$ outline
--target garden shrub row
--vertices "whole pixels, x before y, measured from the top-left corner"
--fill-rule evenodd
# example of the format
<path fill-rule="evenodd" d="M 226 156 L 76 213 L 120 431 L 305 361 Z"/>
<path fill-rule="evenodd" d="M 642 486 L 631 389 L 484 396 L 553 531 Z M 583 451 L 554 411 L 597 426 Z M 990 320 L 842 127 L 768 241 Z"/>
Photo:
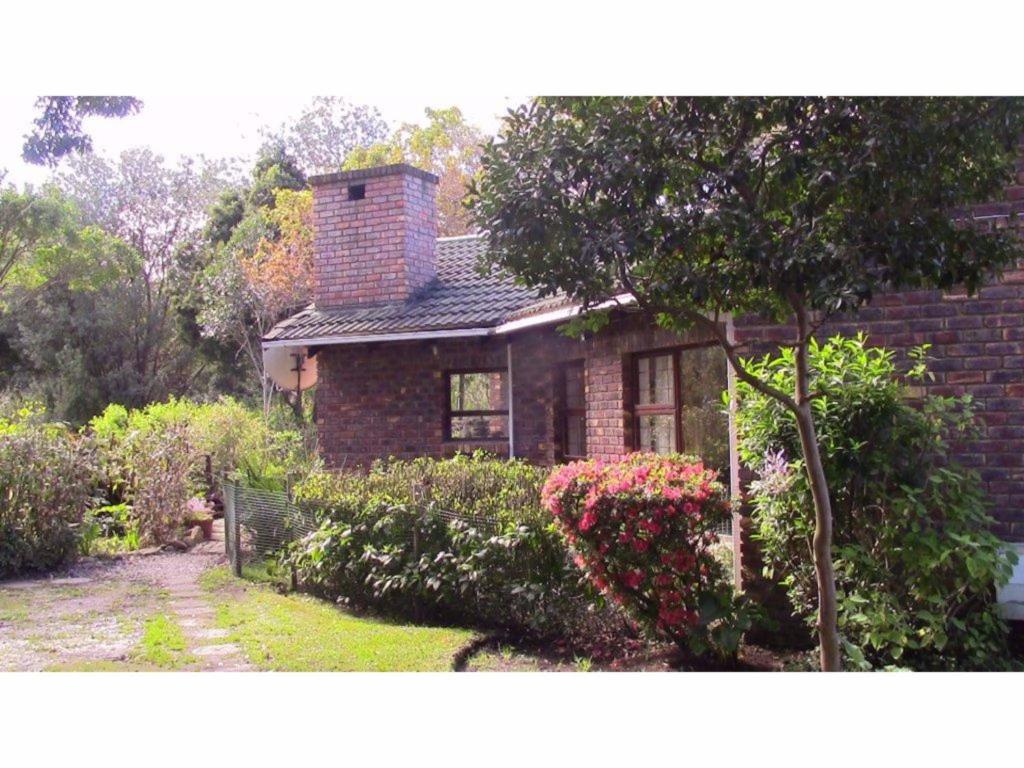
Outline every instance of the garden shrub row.
<path fill-rule="evenodd" d="M 319 594 L 357 606 L 415 618 L 464 623 L 533 635 L 571 634 L 592 617 L 591 598 L 550 517 L 539 507 L 540 488 L 547 473 L 520 461 L 505 461 L 478 453 L 449 460 L 378 461 L 366 476 L 353 473 L 317 473 L 296 488 L 296 502 L 315 511 L 321 521 L 319 529 L 294 545 L 285 556 L 285 563 L 294 568 L 305 587 Z"/>
<path fill-rule="evenodd" d="M 451 459 L 377 462 L 367 475 L 319 473 L 297 488 L 297 502 L 314 510 L 322 521 L 319 529 L 293 545 L 284 558 L 307 589 L 348 604 L 411 617 L 499 628 L 530 637 L 560 636 L 580 646 L 621 636 L 623 632 L 659 634 L 700 655 L 712 649 L 726 655 L 735 652 L 746 615 L 737 609 L 729 575 L 711 552 L 719 540 L 714 530 L 729 512 L 722 487 L 698 461 L 679 456 L 632 455 L 620 462 L 577 462 L 550 473 L 519 461 L 506 461 L 478 453 Z"/>

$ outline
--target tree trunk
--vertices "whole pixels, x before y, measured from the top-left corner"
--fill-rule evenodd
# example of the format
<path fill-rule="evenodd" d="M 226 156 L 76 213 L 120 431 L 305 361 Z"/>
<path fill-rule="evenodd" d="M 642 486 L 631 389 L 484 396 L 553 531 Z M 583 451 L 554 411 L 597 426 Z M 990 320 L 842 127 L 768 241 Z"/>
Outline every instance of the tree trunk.
<path fill-rule="evenodd" d="M 813 551 L 818 593 L 818 619 L 817 623 L 820 653 L 821 671 L 841 671 L 837 614 L 835 577 L 832 559 L 832 534 L 833 522 L 830 496 L 814 422 L 809 391 L 808 353 L 806 340 L 796 349 L 796 416 L 799 436 L 815 510 L 815 531 L 813 541 Z"/>

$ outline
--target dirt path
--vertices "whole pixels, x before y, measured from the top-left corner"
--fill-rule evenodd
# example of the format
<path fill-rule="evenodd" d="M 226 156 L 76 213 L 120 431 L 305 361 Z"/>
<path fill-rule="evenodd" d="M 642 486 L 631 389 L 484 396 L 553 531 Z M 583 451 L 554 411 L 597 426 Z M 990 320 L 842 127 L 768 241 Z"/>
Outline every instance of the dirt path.
<path fill-rule="evenodd" d="M 201 671 L 243 671 L 252 669 L 237 646 L 224 640 L 227 630 L 216 627 L 215 612 L 201 590 L 199 579 L 206 570 L 225 562 L 222 526 L 218 520 L 213 541 L 200 544 L 188 552 L 130 556 L 107 562 L 85 561 L 48 578 L 0 582 L 0 671 L 160 669 L 179 669 Z M 154 631 L 154 620 L 159 619 L 162 635 Z"/>

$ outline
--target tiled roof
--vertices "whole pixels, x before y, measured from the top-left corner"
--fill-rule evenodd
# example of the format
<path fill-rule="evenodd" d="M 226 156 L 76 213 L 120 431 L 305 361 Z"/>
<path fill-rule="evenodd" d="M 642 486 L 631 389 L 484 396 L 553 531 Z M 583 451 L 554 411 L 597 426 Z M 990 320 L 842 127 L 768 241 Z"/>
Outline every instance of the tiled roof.
<path fill-rule="evenodd" d="M 539 299 L 536 292 L 515 285 L 510 277 L 500 273 L 481 276 L 476 269 L 477 260 L 487 247 L 486 236 L 443 238 L 437 240 L 437 277 L 411 298 L 403 302 L 324 310 L 308 308 L 278 324 L 265 336 L 264 341 L 276 341 L 428 331 L 494 327 L 510 319 L 532 314 L 535 308 L 546 308 L 553 298 Z"/>

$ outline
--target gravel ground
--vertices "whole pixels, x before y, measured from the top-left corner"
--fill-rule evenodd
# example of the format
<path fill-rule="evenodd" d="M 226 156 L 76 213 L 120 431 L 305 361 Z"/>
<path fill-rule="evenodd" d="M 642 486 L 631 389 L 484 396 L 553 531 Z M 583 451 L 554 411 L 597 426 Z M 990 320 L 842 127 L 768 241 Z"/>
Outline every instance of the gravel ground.
<path fill-rule="evenodd" d="M 213 622 L 213 610 L 205 602 L 197 581 L 203 572 L 224 562 L 222 528 L 217 525 L 214 540 L 198 545 L 190 551 L 127 556 L 110 560 L 84 559 L 64 571 L 40 578 L 0 582 L 0 671 L 35 671 L 51 669 L 108 668 L 133 668 L 133 652 L 141 640 L 146 619 L 162 613 L 172 617 L 181 625 L 197 662 L 187 668 L 198 670 L 243 670 L 249 668 L 236 647 L 215 642 L 218 635 Z"/>

